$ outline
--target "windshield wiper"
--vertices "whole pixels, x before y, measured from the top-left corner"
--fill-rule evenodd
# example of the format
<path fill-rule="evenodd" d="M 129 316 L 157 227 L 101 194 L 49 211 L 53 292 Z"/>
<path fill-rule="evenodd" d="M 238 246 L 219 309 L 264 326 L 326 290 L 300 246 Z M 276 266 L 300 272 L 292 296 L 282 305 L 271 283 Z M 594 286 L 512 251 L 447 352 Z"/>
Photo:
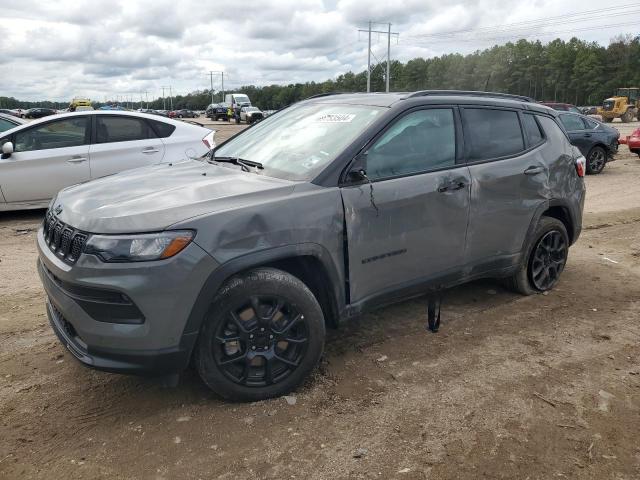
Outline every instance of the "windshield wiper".
<path fill-rule="evenodd" d="M 218 157 L 212 156 L 211 161 L 222 162 L 226 162 L 241 166 L 242 170 L 249 172 L 251 167 L 259 169 L 264 169 L 264 166 L 259 162 L 244 159 L 237 157 Z"/>

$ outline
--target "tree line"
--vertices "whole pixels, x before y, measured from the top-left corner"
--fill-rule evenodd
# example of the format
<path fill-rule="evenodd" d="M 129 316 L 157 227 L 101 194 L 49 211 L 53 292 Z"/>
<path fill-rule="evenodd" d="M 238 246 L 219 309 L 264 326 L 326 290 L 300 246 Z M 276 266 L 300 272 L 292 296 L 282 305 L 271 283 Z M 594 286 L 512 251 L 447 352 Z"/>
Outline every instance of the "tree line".
<path fill-rule="evenodd" d="M 640 86 L 640 37 L 623 36 L 616 38 L 606 47 L 574 38 L 567 41 L 556 39 L 547 43 L 522 39 L 469 54 L 447 54 L 431 58 L 416 58 L 404 63 L 392 60 L 390 67 L 390 90 L 395 91 L 408 91 L 434 89 L 484 90 L 529 96 L 540 101 L 553 101 L 583 105 L 598 105 L 619 87 Z M 263 86 L 244 86 L 233 91 L 247 94 L 255 105 L 263 109 L 275 110 L 313 95 L 334 92 L 366 92 L 366 70 L 358 73 L 349 72 L 325 81 Z M 211 101 L 211 90 L 201 90 L 173 97 L 173 108 L 204 109 Z M 372 91 L 384 91 L 385 85 L 386 61 L 372 67 L 371 80 Z M 34 106 L 55 106 L 54 102 L 25 102 L 6 97 L 0 97 L 0 105 L 4 108 L 30 108 Z M 158 98 L 149 103 L 149 108 L 163 109 L 163 98 Z M 214 92 L 214 101 L 222 101 L 222 92 Z M 133 108 L 148 106 L 134 101 Z M 170 102 L 165 98 L 167 109 Z M 96 101 L 95 106 L 104 105 Z"/>

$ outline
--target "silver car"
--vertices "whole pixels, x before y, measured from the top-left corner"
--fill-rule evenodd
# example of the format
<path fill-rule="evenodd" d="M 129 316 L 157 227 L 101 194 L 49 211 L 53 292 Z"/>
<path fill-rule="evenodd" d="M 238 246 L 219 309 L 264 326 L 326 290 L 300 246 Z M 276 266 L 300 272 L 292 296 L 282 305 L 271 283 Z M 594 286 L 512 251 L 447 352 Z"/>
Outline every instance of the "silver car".
<path fill-rule="evenodd" d="M 210 149 L 213 143 L 213 132 L 208 129 L 186 123 L 139 113 L 120 111 L 83 111 L 50 116 L 21 125 L 0 133 L 0 144 L 2 152 L 0 159 L 0 211 L 39 208 L 45 208 L 58 191 L 69 186 L 134 168 L 160 163 L 200 157 Z"/>
<path fill-rule="evenodd" d="M 502 277 L 519 293 L 532 294 L 547 291 L 558 283 L 571 246 L 581 233 L 584 190 L 585 159 L 570 143 L 554 111 L 522 97 L 483 93 L 426 91 L 413 93 L 328 95 L 313 98 L 279 111 L 212 150 L 205 161 L 188 161 L 134 170 L 63 190 L 52 202 L 37 237 L 39 255 L 38 268 L 47 296 L 47 310 L 54 332 L 74 356 L 87 366 L 114 372 L 176 375 L 193 363 L 206 385 L 227 399 L 253 401 L 285 394 L 300 384 L 316 366 L 324 349 L 325 327 L 336 328 L 343 320 L 382 305 L 486 277 Z"/>

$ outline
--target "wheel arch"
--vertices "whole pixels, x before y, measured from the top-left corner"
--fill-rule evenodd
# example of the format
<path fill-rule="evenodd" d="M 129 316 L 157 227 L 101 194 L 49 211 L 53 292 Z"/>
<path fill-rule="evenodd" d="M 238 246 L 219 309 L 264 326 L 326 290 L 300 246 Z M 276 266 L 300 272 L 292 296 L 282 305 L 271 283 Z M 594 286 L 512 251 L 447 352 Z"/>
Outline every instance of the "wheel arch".
<path fill-rule="evenodd" d="M 323 311 L 327 325 L 331 327 L 336 327 L 344 307 L 344 280 L 335 265 L 328 251 L 320 244 L 307 243 L 277 247 L 241 256 L 222 264 L 210 274 L 200 291 L 188 319 L 183 332 L 183 338 L 196 337 L 202 323 L 211 305 L 212 300 L 215 294 L 226 281 L 233 276 L 260 267 L 268 267 L 280 269 L 295 276 L 305 283 L 317 299 Z"/>
<path fill-rule="evenodd" d="M 544 216 L 555 218 L 561 221 L 565 226 L 569 239 L 570 245 L 576 241 L 579 234 L 578 223 L 567 201 L 560 199 L 552 199 L 543 203 L 537 208 L 529 226 L 521 254 L 525 255 L 531 245 L 533 233 L 540 219 Z"/>

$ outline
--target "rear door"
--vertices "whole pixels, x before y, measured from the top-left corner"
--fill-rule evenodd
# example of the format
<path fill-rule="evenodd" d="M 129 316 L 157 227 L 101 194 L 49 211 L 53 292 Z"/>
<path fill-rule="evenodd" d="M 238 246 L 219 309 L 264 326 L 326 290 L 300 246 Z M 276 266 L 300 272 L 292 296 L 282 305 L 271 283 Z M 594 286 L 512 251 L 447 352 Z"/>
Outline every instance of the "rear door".
<path fill-rule="evenodd" d="M 14 153 L 8 158 L 0 160 L 0 186 L 7 203 L 43 202 L 52 198 L 61 189 L 90 179 L 89 164 L 89 146 L 90 122 L 88 116 L 69 116 L 22 129 L 16 132 L 8 139 L 14 143 Z"/>
<path fill-rule="evenodd" d="M 471 273 L 484 273 L 489 270 L 509 267 L 517 261 L 530 225 L 537 207 L 549 198 L 549 167 L 544 152 L 545 139 L 534 116 L 506 108 L 469 106 L 462 109 L 466 156 L 472 179 L 471 204 L 466 252 L 466 261 Z M 530 130 L 532 134 L 524 136 L 521 121 L 526 130 Z"/>
<path fill-rule="evenodd" d="M 165 147 L 162 141 L 156 134 L 147 120 L 141 117 L 118 115 L 94 115 L 95 130 L 93 143 L 90 148 L 91 166 L 91 178 L 98 178 L 130 169 L 162 162 L 165 152 Z"/>
<path fill-rule="evenodd" d="M 393 291 L 434 279 L 460 268 L 463 257 L 469 209 L 470 176 L 467 167 L 458 163 L 457 153 L 461 153 L 455 133 L 461 128 L 455 107 L 440 107 L 414 110 L 405 114 L 388 126 L 366 149 L 356 162 L 361 163 L 370 183 L 343 186 L 341 190 L 343 199 L 348 240 L 349 270 L 351 302 L 356 302 L 375 295 Z"/>

